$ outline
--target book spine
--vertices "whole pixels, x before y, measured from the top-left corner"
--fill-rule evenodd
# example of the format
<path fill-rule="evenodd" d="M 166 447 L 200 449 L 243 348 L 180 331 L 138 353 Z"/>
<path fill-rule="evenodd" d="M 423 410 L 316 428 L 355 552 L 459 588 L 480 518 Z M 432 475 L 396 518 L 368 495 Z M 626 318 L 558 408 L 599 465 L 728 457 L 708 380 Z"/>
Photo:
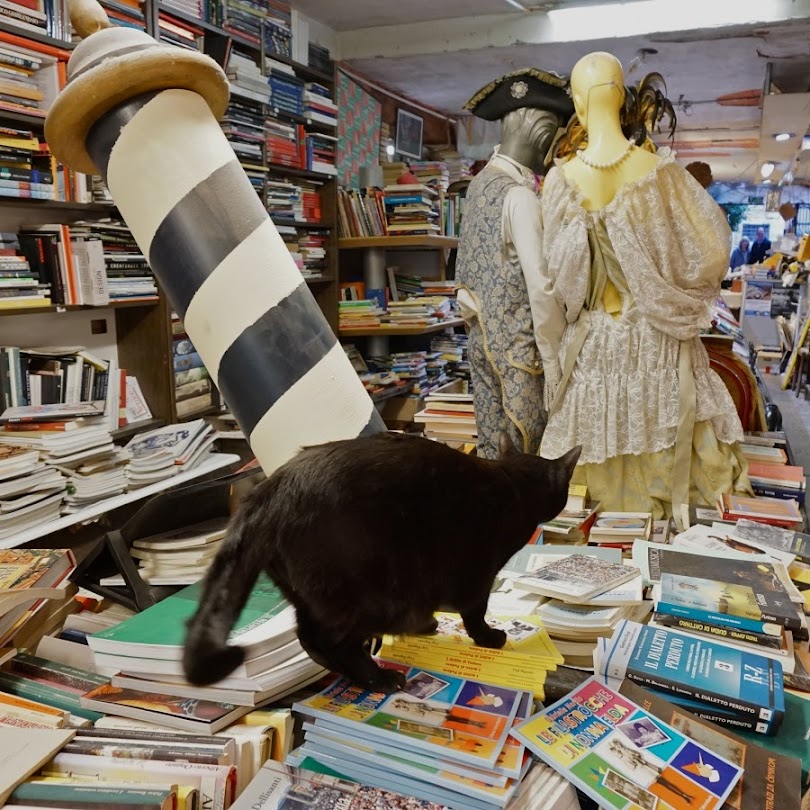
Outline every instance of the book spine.
<path fill-rule="evenodd" d="M 0 689 L 14 695 L 45 704 L 83 718 L 95 721 L 101 718 L 103 714 L 85 709 L 80 705 L 80 698 L 78 694 L 61 691 L 49 686 L 31 681 L 21 677 L 0 672 Z"/>
<path fill-rule="evenodd" d="M 690 705 L 689 709 L 691 713 L 702 719 L 713 722 L 731 729 L 754 732 L 766 736 L 775 736 L 781 727 L 781 715 L 778 722 L 773 721 L 769 722 L 758 720 L 754 718 L 745 718 L 729 715 L 703 708 Z"/>
<path fill-rule="evenodd" d="M 796 490 L 784 488 L 778 488 L 771 485 L 765 485 L 752 483 L 752 487 L 756 495 L 763 497 L 767 497 L 776 498 L 784 500 L 795 500 L 801 505 L 805 504 L 806 494 L 804 490 Z"/>
<path fill-rule="evenodd" d="M 719 639 L 726 639 L 730 641 L 745 643 L 777 650 L 782 650 L 781 637 L 707 623 L 686 618 L 655 613 L 654 619 L 658 625 L 675 628 Z"/>
<path fill-rule="evenodd" d="M 765 622 L 744 617 L 704 610 L 698 608 L 682 606 L 661 601 L 656 604 L 655 609 L 657 613 L 678 618 L 683 618 L 698 622 L 703 622 L 714 625 L 744 630 L 755 633 L 763 633 Z"/>
<path fill-rule="evenodd" d="M 628 679 L 657 691 L 679 697 L 684 697 L 711 706 L 718 706 L 742 720 L 749 719 L 753 721 L 760 720 L 771 721 L 777 713 L 771 708 L 753 704 L 738 698 L 733 698 L 680 681 L 651 675 L 634 669 L 628 669 L 626 675 Z"/>

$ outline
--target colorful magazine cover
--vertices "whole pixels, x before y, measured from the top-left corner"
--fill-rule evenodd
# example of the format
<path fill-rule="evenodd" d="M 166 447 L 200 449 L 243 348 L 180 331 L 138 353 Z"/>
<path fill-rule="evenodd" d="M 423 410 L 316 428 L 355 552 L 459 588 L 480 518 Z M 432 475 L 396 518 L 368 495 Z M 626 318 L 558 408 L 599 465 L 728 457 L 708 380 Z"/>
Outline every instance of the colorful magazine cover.
<path fill-rule="evenodd" d="M 312 810 L 366 810 L 370 808 L 385 808 L 389 810 L 446 810 L 446 806 L 432 802 L 401 796 L 381 789 L 359 784 L 322 768 L 317 772 L 306 767 L 296 768 L 273 761 L 269 761 L 264 764 L 256 777 L 233 806 L 233 810 Z M 305 761 L 305 766 L 315 765 L 310 761 Z"/>
<path fill-rule="evenodd" d="M 743 772 L 742 768 L 692 740 L 610 688 L 596 677 L 592 677 L 566 697 L 529 719 L 512 731 L 539 758 L 558 771 L 602 807 L 632 810 L 713 810 L 722 806 L 734 789 Z"/>
<path fill-rule="evenodd" d="M 403 690 L 389 695 L 365 690 L 346 679 L 340 679 L 318 694 L 296 703 L 292 710 L 345 728 L 347 732 L 378 740 L 433 753 L 440 757 L 481 767 L 492 767 L 497 762 L 524 696 L 521 691 L 392 663 L 384 662 L 385 667 L 404 672 L 407 680 Z"/>

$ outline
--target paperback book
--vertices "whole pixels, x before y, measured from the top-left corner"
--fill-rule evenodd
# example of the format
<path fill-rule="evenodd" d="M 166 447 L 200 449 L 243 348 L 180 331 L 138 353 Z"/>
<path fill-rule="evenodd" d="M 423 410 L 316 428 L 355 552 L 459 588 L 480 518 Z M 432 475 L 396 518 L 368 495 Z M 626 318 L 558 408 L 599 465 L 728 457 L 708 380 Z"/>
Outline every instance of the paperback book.
<path fill-rule="evenodd" d="M 402 745 L 447 759 L 480 767 L 494 766 L 505 744 L 509 731 L 523 699 L 523 692 L 416 668 L 388 665 L 406 673 L 406 684 L 403 691 L 391 695 L 366 691 L 346 679 L 340 679 L 320 693 L 294 704 L 293 710 L 367 738 Z"/>
<path fill-rule="evenodd" d="M 776 734 L 784 716 L 785 702 L 782 667 L 779 662 L 763 656 L 669 630 L 623 621 L 610 640 L 601 640 L 594 655 L 595 671 L 612 683 L 619 683 L 626 678 L 660 692 L 694 701 L 699 709 L 704 704 L 706 714 L 716 707 L 736 721 L 727 724 L 750 729 L 762 734 Z"/>
<path fill-rule="evenodd" d="M 566 697 L 517 726 L 513 732 L 533 753 L 568 779 L 600 806 L 626 810 L 670 807 L 674 810 L 713 810 L 721 807 L 731 794 L 742 775 L 742 768 L 662 721 L 593 676 Z"/>
<path fill-rule="evenodd" d="M 701 719 L 686 710 L 671 703 L 658 693 L 643 688 L 629 680 L 625 680 L 619 689 L 620 694 L 637 704 L 646 712 L 667 724 L 682 734 L 745 770 L 726 801 L 728 810 L 768 810 L 773 807 L 782 810 L 799 810 L 801 803 L 801 761 L 794 757 L 772 752 L 752 740 L 747 740 L 717 725 Z"/>

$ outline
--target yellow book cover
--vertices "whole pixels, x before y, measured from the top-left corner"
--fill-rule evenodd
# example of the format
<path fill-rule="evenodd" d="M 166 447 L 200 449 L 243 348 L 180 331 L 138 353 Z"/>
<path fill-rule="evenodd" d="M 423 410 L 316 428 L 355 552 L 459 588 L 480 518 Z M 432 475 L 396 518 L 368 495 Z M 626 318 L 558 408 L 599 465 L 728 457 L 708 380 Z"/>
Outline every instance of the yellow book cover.
<path fill-rule="evenodd" d="M 507 637 L 504 647 L 498 650 L 477 647 L 466 632 L 460 615 L 451 613 L 436 613 L 438 626 L 435 634 L 430 636 L 400 637 L 390 640 L 394 647 L 401 642 L 419 642 L 433 648 L 455 652 L 474 650 L 492 659 L 521 660 L 527 656 L 546 661 L 551 664 L 563 664 L 563 657 L 556 648 L 542 624 L 542 620 L 536 616 L 487 616 L 487 622 L 491 627 L 503 630 Z"/>

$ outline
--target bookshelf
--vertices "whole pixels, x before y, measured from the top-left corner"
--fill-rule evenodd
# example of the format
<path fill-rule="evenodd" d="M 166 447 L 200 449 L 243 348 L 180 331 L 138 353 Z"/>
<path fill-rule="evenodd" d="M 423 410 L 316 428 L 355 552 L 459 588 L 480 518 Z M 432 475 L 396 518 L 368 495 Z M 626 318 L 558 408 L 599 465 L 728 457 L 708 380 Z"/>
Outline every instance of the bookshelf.
<path fill-rule="evenodd" d="M 458 239 L 453 237 L 423 235 L 421 236 L 393 236 L 340 238 L 337 243 L 340 250 L 365 249 L 400 249 L 433 250 L 438 249 L 455 250 L 458 246 Z"/>
<path fill-rule="evenodd" d="M 137 431 L 214 414 L 222 409 L 216 404 L 178 418 L 173 361 L 171 306 L 161 290 L 156 298 L 133 301 L 114 301 L 102 307 L 67 305 L 0 307 L 0 344 L 5 345 L 26 345 L 43 344 L 34 328 L 28 332 L 38 337 L 25 340 L 26 323 L 44 324 L 43 318 L 51 318 L 46 332 L 53 345 L 99 345 L 81 341 L 82 330 L 108 332 L 107 351 L 117 351 L 118 365 L 137 377 L 154 419 L 116 431 L 116 441 L 128 438 Z M 272 60 L 291 69 L 300 80 L 321 84 L 334 98 L 335 74 L 265 50 L 265 22 L 261 23 L 260 45 L 223 27 L 196 18 L 160 0 L 147 0 L 138 6 L 101 0 L 113 24 L 134 25 L 167 45 L 176 44 L 167 34 L 167 23 L 180 26 L 190 33 L 187 44 L 204 52 L 228 70 L 226 60 L 233 51 L 252 57 L 263 74 Z M 332 174 L 273 164 L 267 160 L 267 144 L 262 142 L 259 164 L 268 180 L 317 183 L 320 214 L 318 221 L 271 216 L 278 228 L 314 234 L 325 241 L 326 256 L 322 273 L 305 280 L 333 330 L 338 331 L 337 179 Z M 117 209 L 108 203 L 80 202 L 69 192 L 60 199 L 40 199 L 0 196 L 0 231 L 11 232 L 47 225 L 92 224 L 101 220 L 118 217 Z M 31 48 L 59 66 L 59 86 L 54 79 L 54 93 L 64 80 L 64 68 L 74 43 L 15 25 L 0 14 L 0 39 L 17 47 Z M 45 113 L 50 97 L 43 105 L 43 112 L 0 108 L 0 125 L 29 131 L 43 141 Z M 301 125 L 306 132 L 337 136 L 336 126 L 312 120 L 305 103 L 302 115 L 291 115 L 271 106 L 269 102 L 260 105 L 264 117 Z M 260 196 L 266 203 L 266 188 L 259 189 Z M 77 326 L 73 316 L 84 318 Z M 70 328 L 59 331 L 69 320 Z"/>
<path fill-rule="evenodd" d="M 422 327 L 399 327 L 395 325 L 384 324 L 379 327 L 360 329 L 341 329 L 339 333 L 341 338 L 373 337 L 377 336 L 390 337 L 398 337 L 419 336 L 437 333 L 447 329 L 459 327 L 465 323 L 462 319 L 450 319 L 433 325 Z"/>

